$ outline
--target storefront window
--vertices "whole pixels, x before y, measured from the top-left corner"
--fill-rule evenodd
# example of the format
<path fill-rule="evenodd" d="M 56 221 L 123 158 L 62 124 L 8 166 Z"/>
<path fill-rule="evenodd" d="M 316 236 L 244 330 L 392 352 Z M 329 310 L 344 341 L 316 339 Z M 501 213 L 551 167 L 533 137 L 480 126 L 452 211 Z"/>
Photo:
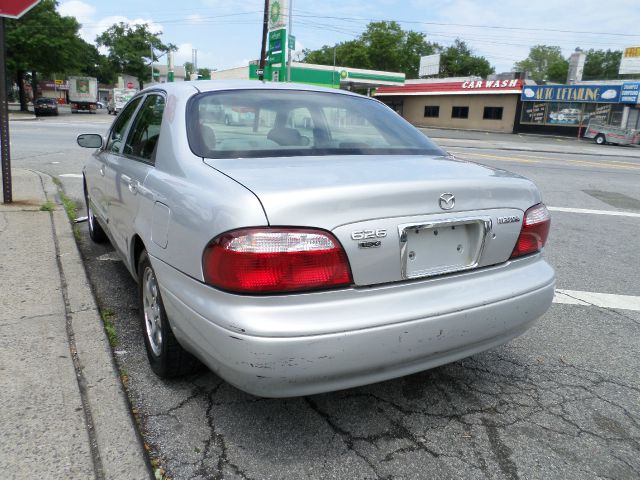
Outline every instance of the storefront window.
<path fill-rule="evenodd" d="M 521 123 L 532 124 L 536 124 L 541 125 L 545 123 L 547 103 L 523 102 L 521 117 Z"/>
<path fill-rule="evenodd" d="M 461 118 L 465 119 L 468 118 L 469 112 L 469 107 L 467 106 L 453 106 L 452 108 L 452 112 L 451 117 L 454 118 Z"/>
<path fill-rule="evenodd" d="M 503 115 L 503 107 L 484 107 L 483 118 L 483 119 L 496 120 L 501 120 Z"/>
<path fill-rule="evenodd" d="M 424 109 L 424 117 L 431 117 L 435 118 L 439 117 L 439 106 L 425 106 Z"/>
<path fill-rule="evenodd" d="M 551 124 L 572 125 L 576 125 L 580 123 L 582 116 L 582 105 L 578 103 L 569 103 L 553 102 L 548 105 L 547 123 Z"/>
<path fill-rule="evenodd" d="M 552 102 L 539 103 L 535 102 L 523 102 L 521 117 L 521 123 L 525 124 L 570 126 L 585 125 L 592 119 L 599 122 L 615 125 L 621 124 L 624 105 L 607 103 L 574 103 Z"/>

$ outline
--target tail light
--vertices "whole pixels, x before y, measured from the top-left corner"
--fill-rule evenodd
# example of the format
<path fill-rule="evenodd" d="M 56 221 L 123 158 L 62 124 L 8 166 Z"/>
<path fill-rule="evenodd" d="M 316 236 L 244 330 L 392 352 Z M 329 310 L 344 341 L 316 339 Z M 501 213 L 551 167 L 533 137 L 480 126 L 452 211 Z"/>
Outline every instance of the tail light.
<path fill-rule="evenodd" d="M 528 209 L 525 213 L 522 228 L 514 249 L 510 258 L 514 258 L 539 251 L 543 248 L 547 240 L 550 228 L 550 216 L 549 212 L 544 204 L 541 203 Z"/>
<path fill-rule="evenodd" d="M 332 234 L 321 230 L 289 228 L 252 228 L 237 230 L 225 233 L 212 240 L 206 248 L 203 255 L 203 270 L 205 282 L 220 289 L 241 293 L 267 293 L 299 291 L 344 286 L 353 283 L 346 254 L 342 247 Z"/>

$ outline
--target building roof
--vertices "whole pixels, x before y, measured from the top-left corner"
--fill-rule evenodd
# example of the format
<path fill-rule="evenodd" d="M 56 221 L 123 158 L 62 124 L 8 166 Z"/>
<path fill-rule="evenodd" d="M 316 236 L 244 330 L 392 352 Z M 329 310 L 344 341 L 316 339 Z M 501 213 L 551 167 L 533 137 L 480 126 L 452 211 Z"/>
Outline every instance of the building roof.
<path fill-rule="evenodd" d="M 486 94 L 521 94 L 524 81 L 517 79 L 509 80 L 475 80 L 431 82 L 409 83 L 402 86 L 391 86 L 378 88 L 375 94 L 377 96 L 418 96 L 451 95 Z"/>

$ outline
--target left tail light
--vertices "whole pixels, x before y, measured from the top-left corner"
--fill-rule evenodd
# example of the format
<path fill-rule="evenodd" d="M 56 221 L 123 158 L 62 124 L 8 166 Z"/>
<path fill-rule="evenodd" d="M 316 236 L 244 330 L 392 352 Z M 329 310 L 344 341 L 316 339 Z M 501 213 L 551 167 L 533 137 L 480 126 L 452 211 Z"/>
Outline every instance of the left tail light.
<path fill-rule="evenodd" d="M 528 209 L 525 213 L 520 234 L 510 258 L 514 258 L 539 251 L 543 248 L 547 240 L 550 228 L 550 215 L 548 210 L 544 204 L 540 203 Z"/>
<path fill-rule="evenodd" d="M 328 232 L 314 229 L 284 228 L 253 228 L 231 231 L 220 235 L 210 242 L 203 253 L 203 267 L 204 279 L 207 284 L 228 291 L 240 293 L 277 293 L 331 288 L 350 285 L 352 278 L 346 253 L 335 237 Z"/>

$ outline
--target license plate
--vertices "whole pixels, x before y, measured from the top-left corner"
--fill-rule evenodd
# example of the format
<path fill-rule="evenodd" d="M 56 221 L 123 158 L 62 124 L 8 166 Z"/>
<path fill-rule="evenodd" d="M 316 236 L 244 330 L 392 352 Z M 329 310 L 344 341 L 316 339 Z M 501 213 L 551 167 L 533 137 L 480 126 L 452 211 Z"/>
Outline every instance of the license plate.
<path fill-rule="evenodd" d="M 485 237 L 490 228 L 490 219 L 457 219 L 416 225 L 409 225 L 401 226 L 400 234 L 402 246 L 402 268 L 404 278 L 417 278 L 470 269 L 477 266 L 484 244 Z"/>

